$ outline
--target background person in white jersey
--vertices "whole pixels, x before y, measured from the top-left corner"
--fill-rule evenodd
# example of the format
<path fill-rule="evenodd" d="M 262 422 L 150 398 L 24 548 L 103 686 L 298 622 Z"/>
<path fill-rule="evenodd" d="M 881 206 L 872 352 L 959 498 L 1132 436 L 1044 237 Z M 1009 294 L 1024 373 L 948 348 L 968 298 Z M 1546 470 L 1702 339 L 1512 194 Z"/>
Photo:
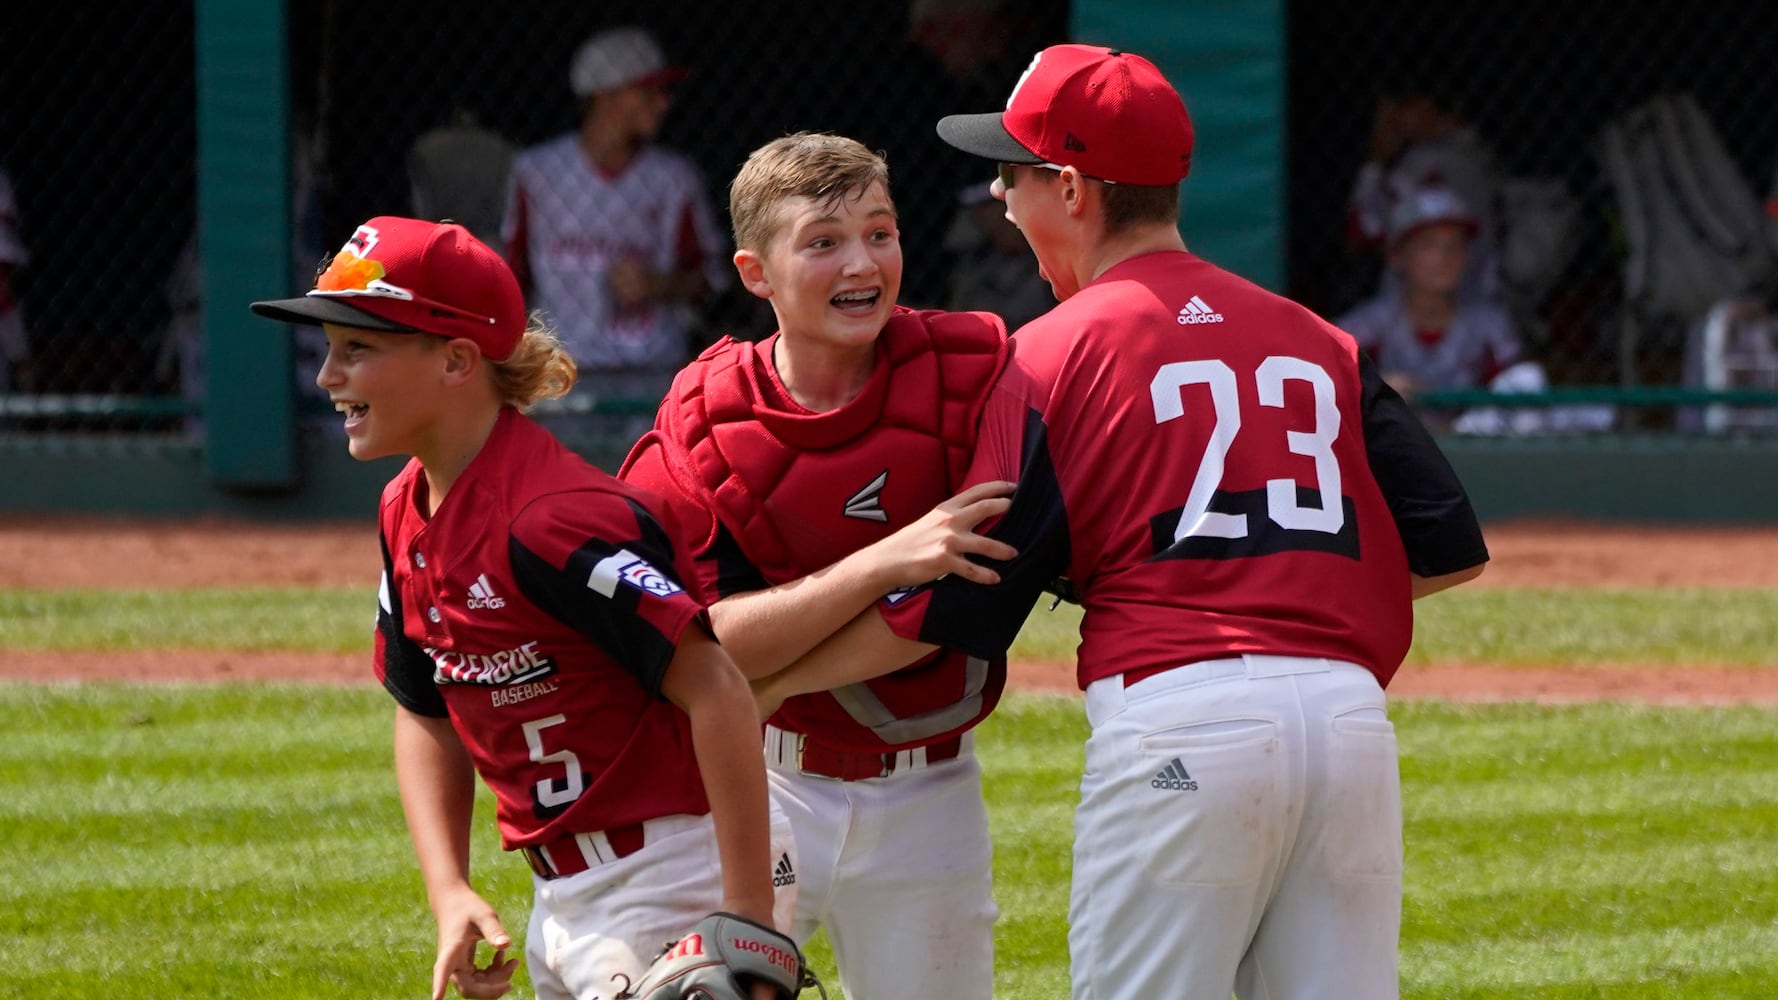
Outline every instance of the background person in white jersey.
<path fill-rule="evenodd" d="M 684 70 L 668 64 L 653 37 L 640 27 L 620 27 L 596 33 L 577 50 L 568 73 L 573 92 L 582 103 L 579 128 L 524 151 L 514 160 L 502 233 L 508 257 L 525 290 L 529 306 L 548 315 L 581 371 L 581 385 L 596 400 L 636 399 L 635 419 L 590 426 L 618 433 L 644 430 L 673 374 L 692 357 L 692 331 L 700 303 L 728 283 L 726 240 L 716 226 L 701 172 L 687 157 L 652 144 L 672 101 L 667 87 L 685 76 Z M 558 418 L 549 421 L 568 437 L 587 424 L 568 424 Z"/>

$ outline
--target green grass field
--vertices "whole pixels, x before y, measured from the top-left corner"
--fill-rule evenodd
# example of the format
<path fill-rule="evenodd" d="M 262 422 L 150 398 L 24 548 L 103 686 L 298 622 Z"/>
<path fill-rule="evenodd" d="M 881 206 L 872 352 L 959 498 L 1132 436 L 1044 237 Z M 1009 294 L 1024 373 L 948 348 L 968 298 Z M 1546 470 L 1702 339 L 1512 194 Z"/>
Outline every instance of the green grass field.
<path fill-rule="evenodd" d="M 1778 666 L 1778 643 L 1772 642 L 1772 622 L 1778 621 L 1778 590 L 1672 589 L 1552 590 L 1474 588 L 1441 594 L 1416 604 L 1416 639 L 1408 664 L 1462 662 L 1509 665 L 1713 665 Z M 0 650 L 188 648 L 344 652 L 368 648 L 375 590 L 311 588 L 29 591 L 0 589 Z M 1055 610 L 1035 609 L 1013 650 L 1015 658 L 1071 660 L 1077 638 L 1078 608 L 1067 604 Z"/>
<path fill-rule="evenodd" d="M 396 799 L 389 758 L 389 701 L 373 687 L 37 685 L 0 685 L 14 720 L 0 758 L 0 997 L 380 998 L 425 995 L 433 931 Z M 1407 704 L 1394 708 L 1402 749 L 1408 868 L 1402 947 L 1403 995 L 1428 998 L 1769 998 L 1778 979 L 1778 711 L 1755 708 Z M 1414 662 L 1774 665 L 1770 635 L 1778 594 L 1762 591 L 1551 591 L 1475 590 L 1422 601 Z M 979 735 L 996 842 L 998 995 L 1009 1000 L 1066 996 L 1067 853 L 1085 723 L 1072 697 L 1012 696 Z M 353 651 L 367 644 L 369 595 L 351 590 L 250 590 L 186 592 L 0 592 L 0 657 L 9 649 L 255 648 Z M 485 794 L 477 828 L 478 880 L 519 933 L 529 900 L 529 869 L 497 851 Z M 1020 656 L 1067 657 L 1074 641 L 1067 609 L 1036 616 L 1020 641 Z M 818 971 L 834 983 L 831 957 L 818 941 L 810 953 Z"/>

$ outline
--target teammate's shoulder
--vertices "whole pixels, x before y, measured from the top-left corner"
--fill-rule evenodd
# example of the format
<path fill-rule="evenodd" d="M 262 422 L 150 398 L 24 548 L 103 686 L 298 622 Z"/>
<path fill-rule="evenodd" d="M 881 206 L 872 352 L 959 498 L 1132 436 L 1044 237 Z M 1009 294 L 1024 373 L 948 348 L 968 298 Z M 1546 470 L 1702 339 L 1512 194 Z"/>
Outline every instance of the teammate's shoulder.
<path fill-rule="evenodd" d="M 690 400 L 701 397 L 713 381 L 733 376 L 738 369 L 744 369 L 753 363 L 758 354 L 758 345 L 754 342 L 725 335 L 707 347 L 674 375 L 662 410 L 679 408 Z"/>
<path fill-rule="evenodd" d="M 898 309 L 885 328 L 886 334 L 906 330 L 922 330 L 929 339 L 934 349 L 942 353 L 993 353 L 1006 341 L 1008 334 L 1005 322 L 998 314 L 985 311 L 913 310 Z"/>
<path fill-rule="evenodd" d="M 1477 297 L 1465 299 L 1458 304 L 1457 315 L 1464 320 L 1480 326 L 1495 327 L 1511 327 L 1516 325 L 1511 312 L 1505 304 L 1494 299 Z"/>
<path fill-rule="evenodd" d="M 1358 303 L 1333 319 L 1335 325 L 1348 329 L 1356 327 L 1370 328 L 1382 325 L 1401 312 L 1400 302 L 1398 298 L 1384 294 L 1379 294 Z"/>
<path fill-rule="evenodd" d="M 402 469 L 383 486 L 378 508 L 386 510 L 411 496 L 424 469 L 418 459 L 410 459 Z"/>
<path fill-rule="evenodd" d="M 644 147 L 637 156 L 637 165 L 647 170 L 662 173 L 666 173 L 695 180 L 702 177 L 702 170 L 689 156 L 675 149 L 657 144 L 651 144 Z"/>
<path fill-rule="evenodd" d="M 582 524 L 590 530 L 608 522 L 613 514 L 660 502 L 654 493 L 634 483 L 619 480 L 590 463 L 581 466 L 569 466 L 570 475 L 546 482 L 540 482 L 511 497 L 515 530 L 526 524 L 551 523 Z"/>
<path fill-rule="evenodd" d="M 514 155 L 513 162 L 514 166 L 534 167 L 543 164 L 562 160 L 575 152 L 575 138 L 573 133 L 561 133 L 521 149 Z"/>

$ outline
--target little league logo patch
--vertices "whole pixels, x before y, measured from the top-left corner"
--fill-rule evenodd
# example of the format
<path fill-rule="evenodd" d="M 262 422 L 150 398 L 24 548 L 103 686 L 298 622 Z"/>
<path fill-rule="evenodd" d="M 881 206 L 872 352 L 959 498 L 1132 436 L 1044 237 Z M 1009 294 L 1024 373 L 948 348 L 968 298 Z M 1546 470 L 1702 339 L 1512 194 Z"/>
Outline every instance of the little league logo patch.
<path fill-rule="evenodd" d="M 906 586 L 887 593 L 882 600 L 888 605 L 893 606 L 915 593 L 918 587 L 914 586 Z"/>
<path fill-rule="evenodd" d="M 607 557 L 595 565 L 587 583 L 589 588 L 607 598 L 614 597 L 620 583 L 655 597 L 666 598 L 684 592 L 681 587 L 645 560 L 626 549 L 621 549 L 616 553 Z"/>

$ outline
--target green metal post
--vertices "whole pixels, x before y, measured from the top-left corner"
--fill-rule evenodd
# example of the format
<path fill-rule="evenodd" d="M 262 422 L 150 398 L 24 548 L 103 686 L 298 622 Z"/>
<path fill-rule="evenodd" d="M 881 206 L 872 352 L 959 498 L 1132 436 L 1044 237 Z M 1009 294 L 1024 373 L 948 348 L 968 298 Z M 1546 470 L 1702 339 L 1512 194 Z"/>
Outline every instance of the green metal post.
<path fill-rule="evenodd" d="M 215 485 L 236 490 L 288 489 L 298 482 L 292 341 L 287 333 L 247 312 L 251 299 L 287 295 L 292 274 L 289 205 L 290 146 L 285 1 L 279 0 L 196 0 L 198 113 L 198 202 L 207 388 L 205 415 L 208 472 Z"/>
<path fill-rule="evenodd" d="M 1285 10 L 1282 0 L 1076 0 L 1071 9 L 1071 36 L 1074 41 L 1128 48 L 1151 59 L 1181 92 L 1194 123 L 1196 141 L 1193 168 L 1183 187 L 1182 214 L 1187 245 L 1197 254 L 1275 291 L 1284 286 L 1286 90 Z"/>

